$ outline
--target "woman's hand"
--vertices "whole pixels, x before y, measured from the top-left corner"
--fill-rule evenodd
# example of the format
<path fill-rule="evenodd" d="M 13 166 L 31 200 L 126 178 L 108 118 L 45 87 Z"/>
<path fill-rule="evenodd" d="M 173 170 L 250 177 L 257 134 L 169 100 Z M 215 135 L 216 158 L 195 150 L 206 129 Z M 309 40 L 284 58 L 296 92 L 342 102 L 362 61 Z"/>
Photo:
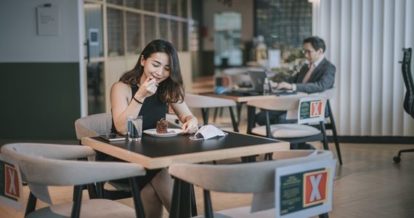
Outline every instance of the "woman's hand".
<path fill-rule="evenodd" d="M 158 86 L 158 84 L 155 78 L 151 77 L 149 77 L 140 85 L 139 89 L 136 94 L 135 97 L 139 99 L 144 98 L 151 96 L 156 93 Z"/>
<path fill-rule="evenodd" d="M 198 122 L 197 118 L 191 115 L 190 115 L 188 116 L 187 116 L 185 120 L 186 120 L 182 126 L 183 133 L 190 133 L 188 134 L 195 133 L 198 129 Z"/>

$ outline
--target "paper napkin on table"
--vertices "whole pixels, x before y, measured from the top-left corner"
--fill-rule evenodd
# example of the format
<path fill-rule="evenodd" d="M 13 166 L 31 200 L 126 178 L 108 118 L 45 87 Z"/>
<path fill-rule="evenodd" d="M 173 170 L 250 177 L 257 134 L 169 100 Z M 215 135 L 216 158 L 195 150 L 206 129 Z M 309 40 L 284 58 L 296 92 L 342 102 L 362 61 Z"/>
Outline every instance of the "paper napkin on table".
<path fill-rule="evenodd" d="M 213 125 L 204 125 L 206 126 L 202 126 L 195 134 L 195 138 L 200 139 L 208 139 L 213 138 L 219 136 L 224 136 L 228 133 L 223 132 L 222 130 L 218 128 Z"/>

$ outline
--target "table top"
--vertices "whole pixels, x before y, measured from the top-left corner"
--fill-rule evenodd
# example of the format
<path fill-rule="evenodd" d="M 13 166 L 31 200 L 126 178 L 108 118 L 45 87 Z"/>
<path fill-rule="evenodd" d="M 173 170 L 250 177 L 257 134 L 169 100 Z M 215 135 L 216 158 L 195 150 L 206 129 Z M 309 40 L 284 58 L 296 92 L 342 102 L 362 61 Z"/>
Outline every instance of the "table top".
<path fill-rule="evenodd" d="M 278 95 L 274 94 L 270 95 L 245 95 L 247 96 L 239 95 L 234 95 L 230 93 L 226 94 L 217 94 L 213 92 L 206 92 L 202 93 L 198 93 L 201 95 L 216 97 L 233 100 L 238 103 L 244 103 L 253 100 L 265 100 L 279 98 L 277 99 L 284 98 L 297 98 L 302 97 L 308 95 L 305 93 L 299 92 L 294 94 L 288 95 Z"/>
<path fill-rule="evenodd" d="M 246 135 L 228 131 L 226 136 L 205 140 L 191 140 L 189 135 L 182 135 L 166 138 L 155 137 L 144 134 L 141 140 L 136 142 L 129 141 L 111 142 L 107 142 L 99 137 L 88 137 L 82 138 L 82 144 L 89 146 L 98 151 L 107 154 L 125 161 L 140 164 L 148 169 L 155 169 L 167 167 L 171 164 L 177 162 L 195 163 L 254 155 L 267 153 L 286 150 L 290 149 L 289 143 L 250 135 Z"/>

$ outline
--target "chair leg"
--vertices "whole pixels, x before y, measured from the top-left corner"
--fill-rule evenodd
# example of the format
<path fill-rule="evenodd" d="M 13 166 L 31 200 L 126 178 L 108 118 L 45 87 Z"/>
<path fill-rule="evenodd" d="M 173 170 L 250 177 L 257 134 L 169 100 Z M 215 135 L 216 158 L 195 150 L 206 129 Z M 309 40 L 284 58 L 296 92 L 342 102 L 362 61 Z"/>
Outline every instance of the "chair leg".
<path fill-rule="evenodd" d="M 140 195 L 140 190 L 138 184 L 138 177 L 132 177 L 134 178 L 130 178 L 130 183 L 134 205 L 135 209 L 136 217 L 139 218 L 144 218 L 145 216 L 144 207 L 143 207 Z"/>
<path fill-rule="evenodd" d="M 336 149 L 338 158 L 340 165 L 342 165 L 342 158 L 339 143 L 337 135 L 336 127 L 335 122 L 331 108 L 329 99 L 327 102 L 327 107 L 330 121 L 332 129 L 332 133 Z"/>
<path fill-rule="evenodd" d="M 196 200 L 194 186 L 192 185 L 190 185 L 191 204 L 191 208 L 192 216 L 196 216 L 198 215 L 197 210 Z"/>
<path fill-rule="evenodd" d="M 323 139 L 322 142 L 323 140 L 323 144 L 324 150 L 329 150 L 328 142 L 327 139 L 325 125 L 323 121 L 321 121 L 320 124 L 321 131 Z"/>
<path fill-rule="evenodd" d="M 213 207 L 212 207 L 210 191 L 206 190 L 203 190 L 204 206 L 205 213 L 204 214 L 206 218 L 212 218 L 214 217 L 213 212 Z"/>
<path fill-rule="evenodd" d="M 34 196 L 32 192 L 30 192 L 29 197 L 27 204 L 25 213 L 25 217 L 30 213 L 34 211 L 36 207 L 37 198 Z"/>
<path fill-rule="evenodd" d="M 233 129 L 235 132 L 239 132 L 238 126 L 238 122 L 236 121 L 235 116 L 233 110 L 233 109 L 230 105 L 229 109 L 231 117 L 232 125 L 233 125 Z"/>
<path fill-rule="evenodd" d="M 401 157 L 402 153 L 413 152 L 414 152 L 414 149 L 402 149 L 404 150 L 399 150 L 398 155 L 393 157 L 393 161 L 396 163 L 399 163 L 401 161 Z"/>
<path fill-rule="evenodd" d="M 254 126 L 255 120 L 255 107 L 249 106 L 247 108 L 247 134 L 252 134 L 252 130 Z"/>
<path fill-rule="evenodd" d="M 209 109 L 207 108 L 201 108 L 203 120 L 204 125 L 207 125 L 208 124 L 209 116 Z"/>
<path fill-rule="evenodd" d="M 319 215 L 319 218 L 329 218 L 329 214 L 327 213 L 326 213 Z"/>
<path fill-rule="evenodd" d="M 218 113 L 219 108 L 214 108 L 213 122 L 214 124 L 216 121 L 216 120 Z"/>
<path fill-rule="evenodd" d="M 82 192 L 84 188 L 83 184 L 78 186 L 74 186 L 73 198 L 73 202 L 71 214 L 71 218 L 79 218 L 80 216 L 81 206 L 82 196 Z"/>
<path fill-rule="evenodd" d="M 190 184 L 189 184 L 184 181 L 177 178 L 174 178 L 174 184 L 172 200 L 171 208 L 170 213 L 170 217 L 173 218 L 192 217 L 191 212 L 192 214 L 191 205 L 190 188 Z"/>

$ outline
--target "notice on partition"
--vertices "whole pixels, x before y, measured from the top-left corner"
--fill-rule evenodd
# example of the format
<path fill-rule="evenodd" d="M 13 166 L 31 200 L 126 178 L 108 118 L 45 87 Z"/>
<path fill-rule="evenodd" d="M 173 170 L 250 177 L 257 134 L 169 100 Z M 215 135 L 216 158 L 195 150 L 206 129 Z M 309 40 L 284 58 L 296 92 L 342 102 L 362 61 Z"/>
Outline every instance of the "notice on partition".
<path fill-rule="evenodd" d="M 335 164 L 335 160 L 325 160 L 321 161 L 316 161 L 312 163 L 308 163 L 304 167 L 302 164 L 298 165 L 293 165 L 285 167 L 276 168 L 275 185 L 275 199 L 276 217 L 290 218 L 299 217 L 309 217 L 328 212 L 332 209 L 332 199 L 333 177 Z"/>
<path fill-rule="evenodd" d="M 5 158 L 0 154 L 0 204 L 8 205 L 18 210 L 23 210 L 22 187 L 22 182 L 19 169 L 16 164 L 12 161 Z"/>
<path fill-rule="evenodd" d="M 36 8 L 37 12 L 37 33 L 38 35 L 47 36 L 51 36 L 58 35 L 59 33 L 59 10 L 57 6 L 53 5 L 43 5 Z"/>

